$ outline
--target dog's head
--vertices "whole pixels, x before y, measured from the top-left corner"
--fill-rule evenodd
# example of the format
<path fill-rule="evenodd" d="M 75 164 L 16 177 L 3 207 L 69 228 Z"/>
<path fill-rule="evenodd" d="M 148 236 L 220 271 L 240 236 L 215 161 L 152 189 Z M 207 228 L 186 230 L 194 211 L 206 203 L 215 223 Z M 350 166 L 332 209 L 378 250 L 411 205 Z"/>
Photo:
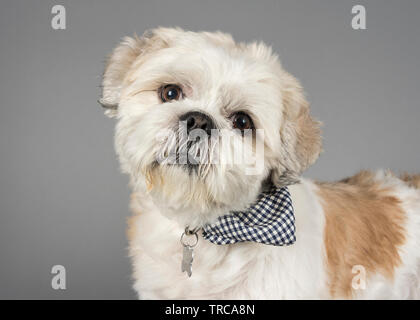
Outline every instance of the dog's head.
<path fill-rule="evenodd" d="M 156 205 L 164 208 L 163 212 L 176 215 L 184 223 L 198 225 L 228 211 L 242 209 L 255 200 L 263 182 L 270 180 L 277 185 L 284 185 L 297 181 L 300 173 L 316 160 L 321 150 L 320 125 L 310 117 L 308 104 L 305 99 L 299 82 L 282 68 L 277 58 L 266 45 L 259 43 L 235 43 L 231 36 L 222 33 L 186 32 L 180 29 L 158 28 L 140 37 L 125 38 L 109 57 L 103 80 L 103 95 L 100 102 L 106 109 L 105 114 L 118 119 L 116 130 L 116 148 L 123 171 L 129 174 L 134 188 L 149 192 Z"/>

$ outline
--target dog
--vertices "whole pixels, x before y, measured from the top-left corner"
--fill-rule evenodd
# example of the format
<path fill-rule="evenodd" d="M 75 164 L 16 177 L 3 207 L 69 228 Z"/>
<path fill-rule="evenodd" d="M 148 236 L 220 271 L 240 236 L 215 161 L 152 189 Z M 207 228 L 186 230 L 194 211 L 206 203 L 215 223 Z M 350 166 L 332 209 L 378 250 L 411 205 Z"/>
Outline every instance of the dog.
<path fill-rule="evenodd" d="M 420 299 L 420 175 L 399 176 L 387 170 L 375 172 L 363 171 L 349 178 L 333 183 L 316 182 L 302 177 L 302 172 L 315 162 L 322 149 L 321 124 L 312 117 L 301 86 L 297 79 L 283 69 L 277 57 L 265 43 L 236 43 L 230 35 L 219 32 L 188 32 L 180 28 L 159 28 L 146 32 L 143 36 L 125 37 L 109 56 L 103 77 L 103 92 L 99 101 L 105 109 L 105 114 L 116 119 L 115 146 L 123 172 L 129 175 L 132 190 L 131 207 L 133 214 L 128 223 L 129 252 L 133 267 L 134 289 L 142 299 Z M 288 229 L 282 230 L 290 242 L 264 243 L 260 236 L 270 230 L 265 240 L 281 238 L 275 217 L 262 231 L 249 226 L 251 236 L 218 242 L 208 232 L 242 214 L 246 219 L 248 211 L 264 194 L 269 204 L 278 197 L 268 190 L 281 191 L 286 204 L 281 213 L 289 212 Z M 243 148 L 243 162 L 220 161 L 229 153 Z M 197 143 L 184 136 L 195 129 L 205 133 Z M 234 132 L 228 142 L 213 132 Z M 262 216 L 257 211 L 257 219 L 276 210 L 268 208 Z M 179 153 L 186 150 L 187 160 L 182 162 Z M 252 160 L 261 164 L 249 171 Z"/>

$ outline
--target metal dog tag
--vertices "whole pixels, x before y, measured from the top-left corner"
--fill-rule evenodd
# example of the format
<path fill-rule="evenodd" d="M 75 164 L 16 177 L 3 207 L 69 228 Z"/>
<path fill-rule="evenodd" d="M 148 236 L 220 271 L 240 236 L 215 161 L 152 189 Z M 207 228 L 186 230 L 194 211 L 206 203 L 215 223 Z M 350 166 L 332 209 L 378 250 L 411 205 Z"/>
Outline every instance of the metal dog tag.
<path fill-rule="evenodd" d="M 182 233 L 180 241 L 183 246 L 183 253 L 181 267 L 181 272 L 186 272 L 189 278 L 192 274 L 192 266 L 194 253 L 193 251 L 198 242 L 198 234 L 197 236 L 198 229 L 192 231 L 187 228 L 189 227 L 186 227 L 184 232 Z M 186 241 L 185 236 L 195 236 L 195 242 L 191 244 Z"/>
<path fill-rule="evenodd" d="M 182 272 L 187 272 L 188 277 L 191 277 L 192 273 L 193 252 L 193 247 L 187 246 L 189 245 L 184 245 L 183 250 L 183 255 L 181 269 Z"/>

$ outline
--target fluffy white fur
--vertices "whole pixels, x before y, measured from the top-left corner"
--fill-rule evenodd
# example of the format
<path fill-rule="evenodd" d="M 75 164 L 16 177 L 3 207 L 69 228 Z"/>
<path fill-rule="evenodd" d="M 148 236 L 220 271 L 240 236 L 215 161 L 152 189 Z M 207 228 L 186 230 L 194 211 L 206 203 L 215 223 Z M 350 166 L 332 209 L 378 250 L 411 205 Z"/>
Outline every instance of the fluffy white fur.
<path fill-rule="evenodd" d="M 193 274 L 191 278 L 187 278 L 185 273 L 180 273 L 181 249 L 179 239 L 183 230 L 177 223 L 163 217 L 148 196 L 137 198 L 133 210 L 141 213 L 135 221 L 135 238 L 129 252 L 134 259 L 134 270 L 135 288 L 141 298 L 150 299 L 175 298 L 202 299 L 263 299 L 327 297 L 326 279 L 323 264 L 323 220 L 322 211 L 313 193 L 313 184 L 307 181 L 289 188 L 295 205 L 297 234 L 298 241 L 290 247 L 279 247 L 259 245 L 254 243 L 243 243 L 226 246 L 217 246 L 200 238 L 193 265 Z"/>
<path fill-rule="evenodd" d="M 117 118 L 115 145 L 123 171 L 129 175 L 133 193 L 132 207 L 134 214 L 130 229 L 130 254 L 133 260 L 135 288 L 140 298 L 151 299 L 174 298 L 205 299 L 230 299 L 329 298 L 324 242 L 325 215 L 316 191 L 317 185 L 300 177 L 301 172 L 316 160 L 321 150 L 319 124 L 309 116 L 309 109 L 298 81 L 283 69 L 271 49 L 262 43 L 238 44 L 228 35 L 222 33 L 188 32 L 178 29 L 158 28 L 140 38 L 126 38 L 114 51 L 110 57 L 104 74 L 102 103 L 107 109 L 106 114 Z M 164 143 L 157 138 L 162 131 L 176 128 L 180 116 L 190 111 L 204 112 L 213 118 L 218 129 L 231 129 L 230 115 L 237 111 L 244 111 L 251 115 L 256 128 L 264 129 L 264 170 L 257 175 L 247 175 L 242 164 L 232 166 L 214 165 L 206 167 L 203 175 L 189 174 L 184 167 L 154 163 Z M 297 243 L 288 247 L 278 247 L 247 243 L 217 246 L 200 238 L 195 251 L 192 277 L 188 278 L 180 270 L 182 248 L 179 239 L 186 225 L 192 227 L 201 226 L 230 211 L 244 209 L 255 200 L 261 189 L 262 183 L 268 179 L 277 185 L 293 184 L 290 189 L 295 210 L 297 227 Z M 359 298 L 419 297 L 420 191 L 406 185 L 398 179 L 378 174 L 378 179 L 394 186 L 407 214 L 407 241 L 401 249 L 402 264 L 393 281 L 377 276 L 369 277 L 368 288 L 357 294 Z M 166 104 L 159 100 L 158 89 L 165 84 L 178 84 L 183 90 L 186 98 Z M 235 143 L 231 141 L 226 150 L 235 149 Z"/>
<path fill-rule="evenodd" d="M 310 180 L 302 179 L 300 183 L 290 187 L 291 194 L 296 214 L 297 242 L 289 247 L 277 247 L 246 243 L 224 246 L 217 246 L 206 241 L 200 237 L 193 266 L 193 276 L 189 279 L 180 270 L 181 253 L 179 239 L 183 229 L 179 224 L 163 217 L 147 195 L 135 195 L 133 204 L 133 212 L 140 212 L 132 226 L 133 237 L 131 241 L 130 254 L 133 260 L 135 288 L 140 298 L 147 299 L 322 299 L 331 298 L 326 274 L 324 240 L 324 213 L 315 192 L 316 186 Z M 408 218 L 406 222 L 408 241 L 401 249 L 402 265 L 398 270 L 393 281 L 385 278 L 379 273 L 367 279 L 366 290 L 356 290 L 354 298 L 363 299 L 420 299 L 419 268 L 420 236 L 419 191 L 408 187 L 397 178 L 385 175 L 381 170 L 378 174 L 378 179 L 398 188 L 398 197 L 411 206 L 407 208 Z"/>

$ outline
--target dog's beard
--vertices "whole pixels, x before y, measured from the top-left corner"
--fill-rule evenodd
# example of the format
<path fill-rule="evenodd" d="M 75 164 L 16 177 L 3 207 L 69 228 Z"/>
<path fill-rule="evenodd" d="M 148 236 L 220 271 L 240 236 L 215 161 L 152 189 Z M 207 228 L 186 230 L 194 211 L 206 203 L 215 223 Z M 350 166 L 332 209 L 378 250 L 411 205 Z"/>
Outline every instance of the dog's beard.
<path fill-rule="evenodd" d="M 148 192 L 156 206 L 163 210 L 161 212 L 171 218 L 182 219 L 182 223 L 191 225 L 198 224 L 204 221 L 208 222 L 220 215 L 230 211 L 241 210 L 254 201 L 258 195 L 261 182 L 258 177 L 253 177 L 243 176 L 238 172 L 231 170 L 227 173 L 220 170 L 219 166 L 214 166 L 208 171 L 204 178 L 195 172 L 191 172 L 182 165 L 159 165 L 152 168 L 148 173 L 146 179 L 146 184 Z"/>
<path fill-rule="evenodd" d="M 240 158 L 254 155 L 253 143 L 247 142 L 238 132 L 231 133 L 231 139 L 227 141 L 223 139 L 222 131 L 215 130 L 210 136 L 199 131 L 188 136 L 181 125 L 178 130 L 174 131 L 170 134 L 161 132 L 161 137 L 156 140 L 154 161 L 144 168 L 143 172 L 148 192 L 159 206 L 164 206 L 167 213 L 169 207 L 172 211 L 194 212 L 194 218 L 205 215 L 217 215 L 228 210 L 241 209 L 254 199 L 261 183 L 261 175 L 247 175 L 244 161 L 235 162 L 235 157 Z"/>
<path fill-rule="evenodd" d="M 216 130 L 209 136 L 204 130 L 196 129 L 189 133 L 187 131 L 186 126 L 182 124 L 178 127 L 176 131 L 172 131 L 164 140 L 164 144 L 160 149 L 155 161 L 154 166 L 177 166 L 183 169 L 190 175 L 195 175 L 204 181 L 210 170 L 214 170 L 214 166 L 217 162 L 218 154 L 217 150 L 219 146 L 218 131 Z"/>

